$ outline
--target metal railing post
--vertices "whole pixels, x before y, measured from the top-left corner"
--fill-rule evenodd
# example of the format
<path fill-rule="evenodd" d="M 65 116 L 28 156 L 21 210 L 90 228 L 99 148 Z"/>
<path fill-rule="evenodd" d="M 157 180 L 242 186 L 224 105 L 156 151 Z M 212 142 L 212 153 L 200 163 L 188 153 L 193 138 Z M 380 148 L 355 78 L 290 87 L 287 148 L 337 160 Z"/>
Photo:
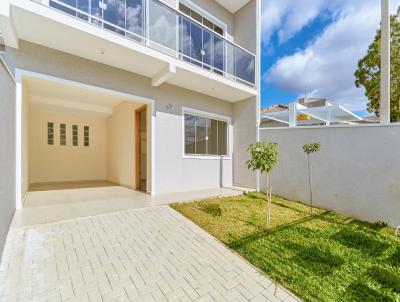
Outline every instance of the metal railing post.
<path fill-rule="evenodd" d="M 297 112 L 296 101 L 289 104 L 289 127 L 296 127 L 297 125 Z"/>

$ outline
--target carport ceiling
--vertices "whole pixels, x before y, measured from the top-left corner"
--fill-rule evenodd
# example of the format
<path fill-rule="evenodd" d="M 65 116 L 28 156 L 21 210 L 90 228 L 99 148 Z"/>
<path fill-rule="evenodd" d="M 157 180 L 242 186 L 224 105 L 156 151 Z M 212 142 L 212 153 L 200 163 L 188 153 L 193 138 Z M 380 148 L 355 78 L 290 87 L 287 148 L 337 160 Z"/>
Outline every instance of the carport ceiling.
<path fill-rule="evenodd" d="M 37 78 L 26 78 L 23 83 L 27 85 L 27 90 L 32 109 L 78 114 L 86 114 L 106 117 L 112 113 L 112 108 L 125 100 L 122 99 L 114 95 L 100 92 L 95 90 L 61 83 Z"/>

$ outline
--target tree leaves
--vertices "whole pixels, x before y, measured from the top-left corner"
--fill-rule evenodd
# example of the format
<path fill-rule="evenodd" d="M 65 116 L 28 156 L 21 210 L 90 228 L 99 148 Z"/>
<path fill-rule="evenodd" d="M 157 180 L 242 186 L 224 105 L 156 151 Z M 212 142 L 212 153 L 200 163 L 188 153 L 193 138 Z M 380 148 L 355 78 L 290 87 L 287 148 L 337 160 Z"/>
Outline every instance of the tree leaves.
<path fill-rule="evenodd" d="M 309 154 L 319 152 L 321 147 L 320 142 L 316 142 L 314 143 L 306 144 L 302 147 L 305 153 Z"/>
<path fill-rule="evenodd" d="M 251 155 L 251 159 L 245 162 L 248 168 L 254 171 L 259 169 L 261 173 L 270 173 L 274 167 L 275 167 L 279 160 L 279 155 L 277 149 L 277 143 L 257 142 L 256 144 L 252 144 L 248 147 L 248 151 Z"/>
<path fill-rule="evenodd" d="M 362 85 L 365 89 L 365 94 L 369 101 L 367 109 L 369 113 L 375 113 L 378 117 L 380 113 L 380 54 L 381 30 L 378 29 L 375 38 L 368 50 L 367 55 L 358 62 L 358 69 L 355 73 L 356 80 L 355 83 L 356 87 L 361 87 Z M 393 122 L 400 121 L 400 6 L 397 13 L 397 14 L 391 17 L 391 100 L 391 121 Z"/>

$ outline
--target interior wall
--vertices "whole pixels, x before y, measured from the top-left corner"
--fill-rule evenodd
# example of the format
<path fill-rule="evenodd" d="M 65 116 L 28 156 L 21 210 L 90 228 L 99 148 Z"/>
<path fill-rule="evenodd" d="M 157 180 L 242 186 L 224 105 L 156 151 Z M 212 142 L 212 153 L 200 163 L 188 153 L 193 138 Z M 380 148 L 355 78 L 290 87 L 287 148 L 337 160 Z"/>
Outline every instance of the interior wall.
<path fill-rule="evenodd" d="M 27 192 L 29 188 L 30 181 L 29 162 L 29 130 L 30 110 L 30 106 L 28 86 L 23 80 L 22 87 L 22 111 L 21 115 L 22 131 L 21 157 L 22 158 L 21 165 L 21 175 L 22 179 L 21 180 L 22 184 L 21 189 L 21 193 L 22 201 L 24 201 Z"/>
<path fill-rule="evenodd" d="M 16 86 L 14 81 L 8 73 L 6 68 L 0 59 L 0 135 L 1 139 L 0 150 L 0 232 L 0 257 L 2 253 L 11 221 L 16 207 L 16 195 L 15 193 L 16 185 L 15 181 L 16 177 L 16 151 L 15 147 L 16 131 L 15 126 L 16 108 L 15 104 L 16 94 Z"/>
<path fill-rule="evenodd" d="M 135 173 L 136 169 L 135 160 L 135 110 L 142 105 L 129 102 L 123 102 L 113 108 L 113 114 L 107 118 L 107 134 L 108 138 L 107 151 L 107 179 L 112 182 L 131 188 L 136 188 L 136 180 Z"/>
<path fill-rule="evenodd" d="M 107 158 L 106 153 L 107 138 L 106 123 L 106 118 L 88 116 L 70 113 L 61 113 L 41 111 L 31 108 L 30 121 L 30 177 L 31 183 L 40 183 L 70 181 L 101 180 L 106 180 L 106 162 Z M 54 145 L 48 145 L 47 140 L 47 122 L 54 122 Z M 66 123 L 67 142 L 65 147 L 60 145 L 60 123 Z M 72 146 L 72 125 L 78 125 L 78 146 Z M 83 145 L 84 139 L 84 126 L 89 126 L 90 140 L 88 148 Z"/>

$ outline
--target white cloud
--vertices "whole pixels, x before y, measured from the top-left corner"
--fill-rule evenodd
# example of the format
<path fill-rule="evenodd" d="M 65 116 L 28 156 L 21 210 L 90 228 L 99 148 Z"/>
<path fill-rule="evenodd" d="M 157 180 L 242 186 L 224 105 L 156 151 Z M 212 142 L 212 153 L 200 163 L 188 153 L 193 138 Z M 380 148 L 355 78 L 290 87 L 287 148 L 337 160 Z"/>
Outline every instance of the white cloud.
<path fill-rule="evenodd" d="M 268 0 L 263 1 L 262 16 L 262 25 L 263 43 L 267 46 L 273 34 L 278 34 L 279 42 L 282 43 L 293 37 L 295 33 L 301 30 L 305 26 L 315 19 L 321 11 L 328 5 L 329 1 L 323 0 Z"/>
<path fill-rule="evenodd" d="M 354 84 L 355 79 L 354 74 L 359 59 L 365 55 L 369 45 L 374 37 L 380 21 L 380 1 L 376 0 L 334 0 L 324 7 L 319 6 L 319 12 L 309 15 L 319 14 L 324 10 L 328 10 L 336 16 L 333 21 L 320 36 L 315 38 L 306 48 L 297 52 L 292 55 L 281 58 L 265 73 L 264 78 L 267 82 L 274 85 L 283 90 L 303 95 L 306 89 L 311 95 L 329 98 L 342 104 L 354 111 L 365 110 L 367 100 L 364 95 L 364 90 L 356 88 Z M 288 38 L 306 25 L 288 20 L 292 17 L 282 18 L 286 21 L 275 22 L 282 27 L 274 29 L 280 36 Z M 270 39 L 271 32 L 264 32 L 264 38 Z M 395 8 L 400 4 L 400 0 L 396 0 L 392 3 Z"/>

